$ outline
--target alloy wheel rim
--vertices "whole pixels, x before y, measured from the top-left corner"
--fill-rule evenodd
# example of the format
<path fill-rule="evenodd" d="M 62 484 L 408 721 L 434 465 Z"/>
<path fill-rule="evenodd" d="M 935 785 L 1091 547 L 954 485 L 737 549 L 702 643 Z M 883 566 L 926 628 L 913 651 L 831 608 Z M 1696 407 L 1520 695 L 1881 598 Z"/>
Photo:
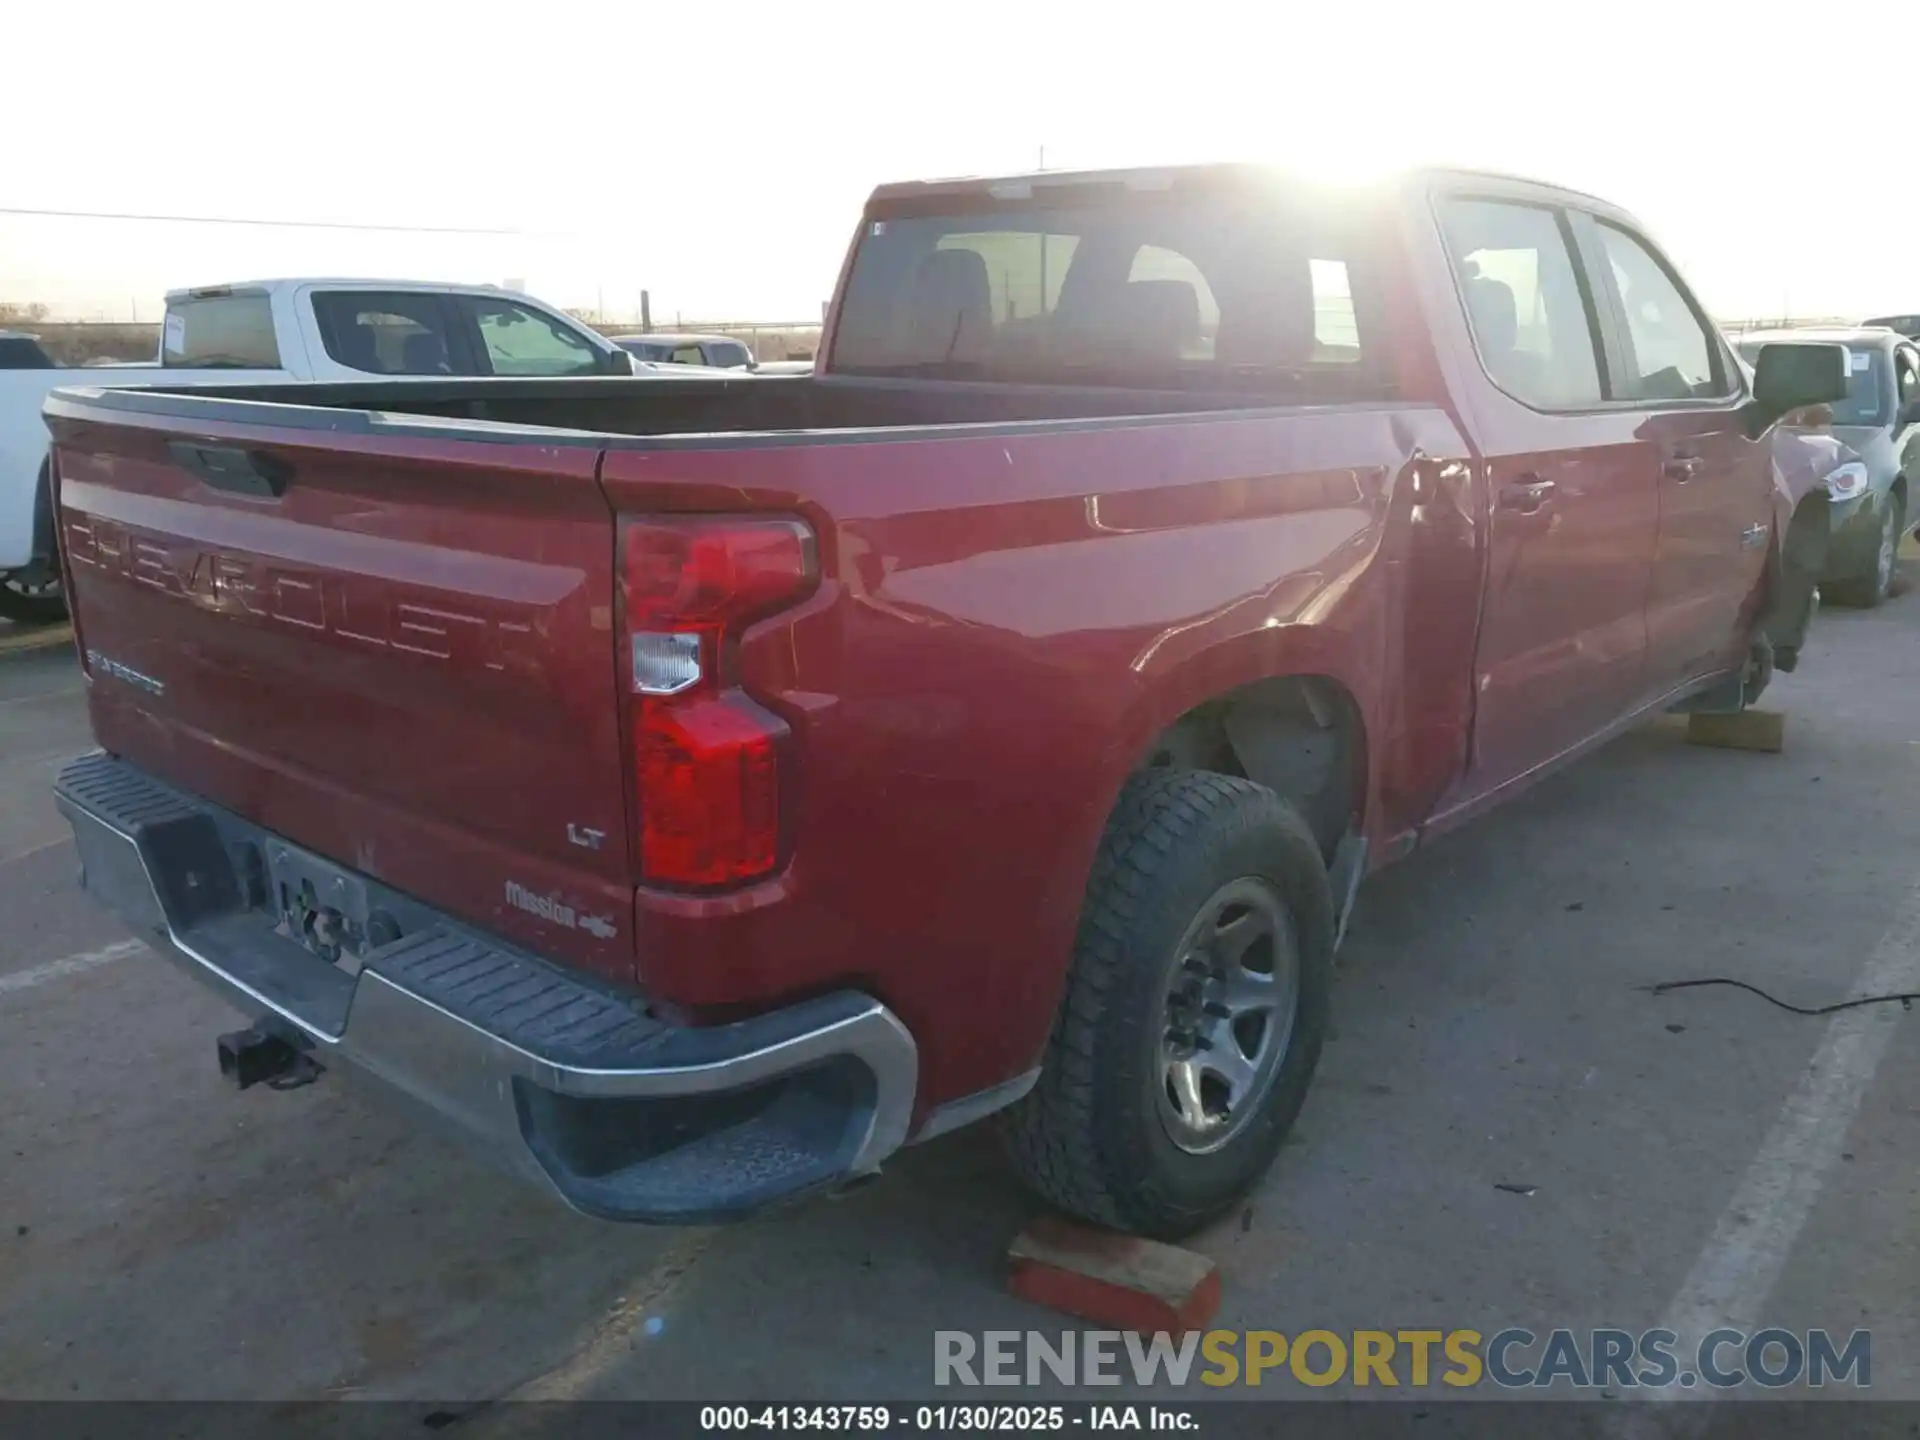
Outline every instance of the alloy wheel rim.
<path fill-rule="evenodd" d="M 1883 518 L 1876 573 L 1879 586 L 1883 591 L 1890 583 L 1896 557 L 1899 529 L 1893 514 L 1890 510 Z"/>
<path fill-rule="evenodd" d="M 1166 986 L 1159 1064 L 1155 1069 L 1157 1110 L 1171 1142 L 1192 1155 L 1215 1152 L 1240 1134 L 1260 1110 L 1290 1047 L 1298 1007 L 1300 966 L 1292 918 L 1276 889 L 1265 880 L 1247 876 L 1222 886 L 1199 910 L 1174 952 Z"/>

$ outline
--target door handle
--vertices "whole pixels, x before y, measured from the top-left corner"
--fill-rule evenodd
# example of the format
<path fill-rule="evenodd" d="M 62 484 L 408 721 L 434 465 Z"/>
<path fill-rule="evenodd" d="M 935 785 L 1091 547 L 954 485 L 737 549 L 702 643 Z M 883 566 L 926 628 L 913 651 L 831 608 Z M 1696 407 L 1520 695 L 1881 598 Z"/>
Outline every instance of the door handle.
<path fill-rule="evenodd" d="M 1498 498 L 1500 507 L 1531 515 L 1541 509 L 1551 498 L 1557 487 L 1553 480 L 1530 477 L 1519 481 L 1509 482 L 1501 487 Z"/>
<path fill-rule="evenodd" d="M 1685 484 L 1695 478 L 1704 469 L 1704 462 L 1696 456 L 1674 456 L 1666 460 L 1663 466 L 1663 475 L 1677 483 Z"/>
<path fill-rule="evenodd" d="M 168 442 L 169 454 L 176 464 L 212 487 L 235 493 L 263 498 L 277 498 L 283 495 L 293 474 L 293 465 L 273 454 L 236 447 L 173 440 Z"/>

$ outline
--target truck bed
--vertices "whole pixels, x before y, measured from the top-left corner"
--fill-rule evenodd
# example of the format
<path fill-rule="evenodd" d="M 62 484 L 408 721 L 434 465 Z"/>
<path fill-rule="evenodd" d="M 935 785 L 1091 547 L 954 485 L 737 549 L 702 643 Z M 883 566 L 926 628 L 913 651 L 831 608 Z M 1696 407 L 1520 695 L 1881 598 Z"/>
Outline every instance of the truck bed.
<path fill-rule="evenodd" d="M 161 410 L 172 416 L 198 415 L 234 423 L 250 413 L 262 423 L 334 430 L 366 428 L 380 422 L 345 417 L 338 412 L 484 422 L 491 425 L 537 426 L 601 437 L 649 438 L 711 436 L 735 443 L 749 435 L 1183 415 L 1299 404 L 1298 386 L 1283 400 L 1260 390 L 1177 390 L 811 375 L 807 376 L 660 380 L 653 377 L 595 377 L 554 380 L 459 379 L 326 385 L 195 386 L 189 391 L 149 385 L 97 402 L 128 411 Z M 1380 399 L 1350 386 L 1326 400 Z M 274 414 L 238 411 L 224 400 L 274 407 Z"/>

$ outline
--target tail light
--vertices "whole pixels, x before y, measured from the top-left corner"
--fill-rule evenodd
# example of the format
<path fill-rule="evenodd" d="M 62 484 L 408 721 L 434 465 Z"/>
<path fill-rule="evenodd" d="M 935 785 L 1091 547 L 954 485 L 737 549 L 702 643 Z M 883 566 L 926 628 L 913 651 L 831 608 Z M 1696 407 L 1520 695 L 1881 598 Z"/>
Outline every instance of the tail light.
<path fill-rule="evenodd" d="M 628 666 L 630 738 L 639 825 L 639 864 L 645 881 L 673 887 L 709 889 L 745 883 L 772 873 L 780 859 L 782 755 L 789 728 L 732 683 L 730 648 L 743 628 L 804 598 L 817 579 L 813 533 L 797 520 L 691 517 L 625 522 L 621 532 L 621 581 Z"/>

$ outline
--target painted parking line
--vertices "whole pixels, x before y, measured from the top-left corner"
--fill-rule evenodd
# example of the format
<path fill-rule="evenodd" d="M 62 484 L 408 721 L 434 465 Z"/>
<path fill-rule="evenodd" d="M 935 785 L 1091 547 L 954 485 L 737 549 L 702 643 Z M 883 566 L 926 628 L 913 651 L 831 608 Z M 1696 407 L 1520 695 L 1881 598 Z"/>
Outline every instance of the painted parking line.
<path fill-rule="evenodd" d="M 147 948 L 144 942 L 137 940 L 125 940 L 97 949 L 61 958 L 15 973 L 0 975 L 0 995 L 26 990 L 68 976 L 80 973 L 136 955 Z"/>
<path fill-rule="evenodd" d="M 22 849 L 8 852 L 0 852 L 0 866 L 27 859 L 72 842 L 72 834 L 60 834 L 51 838 L 33 843 Z"/>
<path fill-rule="evenodd" d="M 605 1379 L 616 1363 L 629 1357 L 637 1335 L 650 1337 L 666 1328 L 667 1315 L 678 1291 L 716 1235 L 709 1227 L 687 1229 L 674 1236 L 644 1272 L 635 1276 L 623 1294 L 568 1357 L 550 1369 L 521 1384 L 504 1398 L 510 1402 L 591 1400 L 595 1386 Z M 515 1413 L 511 1406 L 500 1412 L 510 1417 Z"/>
<path fill-rule="evenodd" d="M 1847 1132 L 1906 1012 L 1903 1006 L 1891 1003 L 1840 1012 L 1830 1020 L 1820 1044 L 1731 1197 L 1685 1281 L 1667 1307 L 1661 1326 L 1676 1333 L 1675 1354 L 1694 1355 L 1703 1337 L 1719 1328 L 1753 1331 L 1816 1204 L 1828 1174 L 1845 1148 Z M 1920 884 L 1906 894 L 1893 923 L 1866 960 L 1849 995 L 1855 997 L 1920 989 Z M 1650 1392 L 1655 1400 L 1711 1399 L 1717 1391 L 1666 1387 Z M 1651 1433 L 1644 1426 L 1627 1425 L 1625 1434 Z M 1657 1432 L 1665 1437 L 1679 1433 L 1664 1425 Z"/>
<path fill-rule="evenodd" d="M 75 685 L 0 699 L 0 710 L 36 704 L 43 704 L 71 699 L 84 694 L 84 686 Z"/>
<path fill-rule="evenodd" d="M 71 624 L 60 625 L 21 630 L 10 627 L 0 630 L 0 656 L 39 651 L 73 643 L 73 632 Z"/>

